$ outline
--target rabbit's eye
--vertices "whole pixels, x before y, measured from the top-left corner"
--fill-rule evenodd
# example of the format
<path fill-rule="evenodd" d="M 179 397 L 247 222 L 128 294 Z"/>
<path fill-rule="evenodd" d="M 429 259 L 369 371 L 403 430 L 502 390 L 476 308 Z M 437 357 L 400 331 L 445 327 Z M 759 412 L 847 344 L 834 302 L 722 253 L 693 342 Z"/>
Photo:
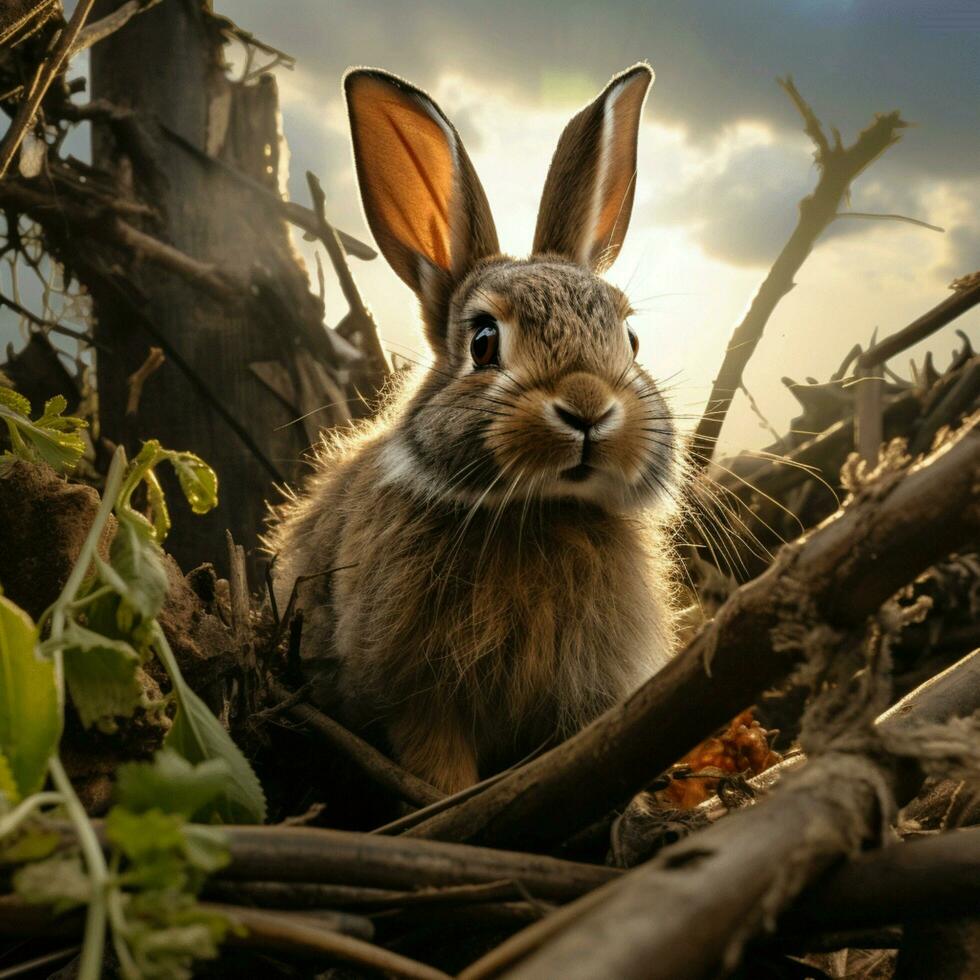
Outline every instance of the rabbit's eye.
<path fill-rule="evenodd" d="M 474 324 L 476 331 L 472 339 L 470 347 L 472 359 L 476 366 L 481 367 L 498 364 L 499 338 L 499 329 L 497 323 L 488 315 L 482 315 L 476 319 Z"/>
<path fill-rule="evenodd" d="M 628 327 L 627 330 L 629 342 L 634 356 L 635 358 L 639 349 L 639 338 L 633 329 Z"/>

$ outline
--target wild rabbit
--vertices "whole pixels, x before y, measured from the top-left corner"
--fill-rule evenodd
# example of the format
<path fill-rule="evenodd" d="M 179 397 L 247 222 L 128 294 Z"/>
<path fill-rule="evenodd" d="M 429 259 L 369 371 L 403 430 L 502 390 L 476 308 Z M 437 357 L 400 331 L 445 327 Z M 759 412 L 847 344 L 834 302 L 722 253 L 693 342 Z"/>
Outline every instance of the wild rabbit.
<path fill-rule="evenodd" d="M 671 650 L 674 564 L 670 527 L 683 449 L 671 414 L 654 381 L 635 361 L 638 343 L 627 322 L 631 307 L 624 293 L 598 276 L 620 251 L 633 206 L 638 128 L 652 70 L 640 63 L 614 78 L 597 99 L 572 119 L 560 139 L 544 188 L 530 259 L 501 256 L 486 196 L 455 128 L 428 95 L 393 75 L 373 69 L 351 69 L 344 80 L 357 172 L 366 219 L 387 262 L 417 294 L 434 363 L 417 378 L 395 386 L 378 421 L 344 434 L 326 435 L 304 488 L 272 512 L 267 544 L 275 556 L 274 585 L 282 607 L 300 576 L 299 605 L 305 612 L 301 651 L 306 669 L 321 681 L 318 697 L 354 727 L 380 730 L 403 766 L 448 793 L 459 790 L 551 739 L 565 737 L 626 696 L 668 660 Z"/>

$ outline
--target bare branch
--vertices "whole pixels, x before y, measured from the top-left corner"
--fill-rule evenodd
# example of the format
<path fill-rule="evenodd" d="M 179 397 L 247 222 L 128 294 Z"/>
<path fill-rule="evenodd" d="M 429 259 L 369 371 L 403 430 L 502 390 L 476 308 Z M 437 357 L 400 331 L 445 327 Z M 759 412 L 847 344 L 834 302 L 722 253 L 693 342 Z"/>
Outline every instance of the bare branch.
<path fill-rule="evenodd" d="M 377 374 L 376 387 L 380 387 L 389 372 L 387 361 L 378 336 L 377 326 L 370 312 L 364 303 L 349 268 L 337 233 L 325 218 L 325 196 L 318 180 L 314 174 L 308 171 L 306 176 L 314 206 L 313 210 L 317 220 L 317 235 L 324 245 L 333 265 L 344 296 L 349 306 L 347 337 L 358 336 L 359 346 L 366 356 Z"/>
<path fill-rule="evenodd" d="M 341 752 L 376 783 L 415 806 L 425 806 L 443 800 L 444 794 L 399 766 L 362 739 L 307 703 L 296 703 L 286 709 L 290 716 L 308 727 L 333 748 Z M 291 693 L 273 681 L 269 688 L 271 694 L 281 701 L 286 701 Z"/>
<path fill-rule="evenodd" d="M 94 4 L 94 0 L 79 0 L 68 24 L 62 32 L 50 56 L 42 65 L 27 95 L 23 100 L 7 132 L 0 143 L 0 179 L 4 176 L 25 136 L 48 89 L 63 68 Z"/>
<path fill-rule="evenodd" d="M 945 228 L 911 217 L 899 214 L 889 213 L 879 213 L 848 211 L 836 213 L 834 219 L 850 218 L 891 221 L 907 223 L 940 233 L 945 233 Z"/>
<path fill-rule="evenodd" d="M 743 372 L 763 334 L 767 322 L 779 302 L 793 287 L 795 277 L 820 235 L 836 216 L 852 182 L 872 162 L 900 138 L 900 130 L 907 125 L 896 112 L 880 115 L 858 137 L 854 144 L 844 148 L 836 131 L 833 146 L 828 140 L 818 119 L 797 90 L 790 78 L 780 82 L 802 115 L 805 131 L 816 146 L 815 158 L 821 174 L 814 192 L 800 202 L 800 216 L 796 227 L 767 275 L 742 321 L 734 331 L 705 409 L 694 436 L 695 445 L 707 466 L 735 393 L 740 386 Z"/>
<path fill-rule="evenodd" d="M 931 335 L 980 303 L 980 277 L 974 282 L 964 288 L 957 288 L 951 295 L 908 325 L 870 348 L 858 360 L 858 368 L 873 368 Z"/>
<path fill-rule="evenodd" d="M 148 378 L 160 368 L 165 362 L 166 358 L 161 348 L 155 346 L 150 348 L 145 360 L 136 371 L 129 375 L 127 380 L 128 392 L 126 411 L 127 416 L 134 416 L 138 414 L 143 388 Z"/>
<path fill-rule="evenodd" d="M 947 832 L 934 837 L 920 838 L 857 858 L 806 893 L 802 900 L 780 922 L 780 930 L 849 929 L 936 918 L 942 919 L 974 913 L 980 902 L 980 827 Z"/>

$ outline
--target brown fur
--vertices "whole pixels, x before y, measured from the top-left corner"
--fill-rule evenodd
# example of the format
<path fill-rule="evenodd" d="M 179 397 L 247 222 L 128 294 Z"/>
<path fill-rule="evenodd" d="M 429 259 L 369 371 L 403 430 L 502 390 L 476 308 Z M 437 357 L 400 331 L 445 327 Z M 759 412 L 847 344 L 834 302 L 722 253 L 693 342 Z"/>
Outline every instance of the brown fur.
<path fill-rule="evenodd" d="M 668 530 L 680 453 L 672 418 L 652 379 L 634 362 L 625 322 L 627 298 L 564 250 L 522 261 L 482 254 L 489 219 L 468 171 L 443 175 L 470 188 L 455 204 L 481 213 L 448 224 L 470 230 L 417 256 L 396 235 L 403 212 L 386 225 L 384 199 L 367 209 L 378 243 L 387 242 L 403 269 L 421 269 L 417 284 L 436 361 L 422 377 L 394 387 L 379 421 L 325 441 L 305 489 L 273 515 L 267 544 L 277 555 L 274 581 L 281 604 L 299 575 L 315 575 L 298 588 L 305 621 L 302 654 L 319 687 L 318 697 L 358 729 L 382 729 L 394 753 L 410 770 L 451 793 L 518 759 L 546 741 L 566 737 L 636 688 L 665 662 L 671 649 L 673 556 Z M 471 361 L 469 340 L 489 315 L 495 318 L 500 336 L 500 364 L 482 368 Z M 616 133 L 606 177 L 617 187 L 635 162 L 635 133 Z M 559 408 L 591 424 L 588 437 L 563 422 Z M 376 86 L 348 85 L 348 90 L 384 91 L 384 76 L 372 72 Z M 560 147 L 552 171 L 574 171 Z M 358 161 L 359 173 L 385 164 L 369 156 Z M 550 179 L 542 214 L 562 187 Z M 568 476 L 585 462 L 592 468 L 584 479 Z M 424 223 L 427 192 L 415 190 Z M 395 80 L 395 103 L 403 99 L 405 83 Z M 455 256 L 474 256 L 454 271 Z M 351 105 L 352 121 L 368 110 Z M 396 186 L 391 174 L 376 186 Z"/>

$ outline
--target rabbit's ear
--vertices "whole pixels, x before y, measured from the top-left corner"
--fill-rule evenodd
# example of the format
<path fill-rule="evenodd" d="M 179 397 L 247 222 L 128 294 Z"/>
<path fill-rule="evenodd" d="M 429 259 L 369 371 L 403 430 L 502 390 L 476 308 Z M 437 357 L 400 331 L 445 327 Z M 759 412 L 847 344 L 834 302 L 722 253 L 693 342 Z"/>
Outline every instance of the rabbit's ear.
<path fill-rule="evenodd" d="M 498 251 L 498 240 L 485 193 L 454 127 L 427 94 L 385 71 L 353 68 L 344 78 L 356 169 L 366 218 L 377 244 L 395 272 L 429 305 L 434 289 L 444 295 L 447 286 L 459 281 L 476 261 Z"/>
<path fill-rule="evenodd" d="M 535 254 L 555 253 L 598 271 L 607 268 L 616 257 L 624 239 L 632 210 L 635 188 L 638 128 L 647 91 L 655 75 L 649 65 L 640 63 L 613 78 L 598 98 L 575 116 L 566 127 L 560 139 L 546 180 L 536 226 L 533 249 Z"/>

